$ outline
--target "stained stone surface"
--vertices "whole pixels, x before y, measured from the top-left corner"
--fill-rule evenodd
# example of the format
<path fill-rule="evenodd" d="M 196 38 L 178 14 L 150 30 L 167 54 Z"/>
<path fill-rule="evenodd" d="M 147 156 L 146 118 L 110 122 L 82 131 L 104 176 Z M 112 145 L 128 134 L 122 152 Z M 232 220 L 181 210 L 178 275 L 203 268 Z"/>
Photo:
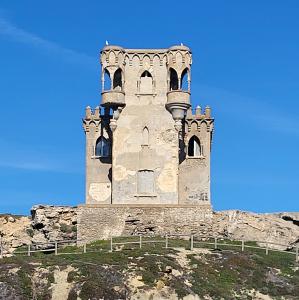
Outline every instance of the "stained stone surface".
<path fill-rule="evenodd" d="M 212 228 L 212 218 L 213 214 L 209 206 L 204 207 L 194 206 L 134 206 L 109 205 L 105 206 L 82 206 L 78 208 L 78 239 L 89 241 L 100 239 L 106 239 L 112 236 L 116 236 L 138 234 L 154 234 L 158 235 L 173 234 L 189 234 L 193 232 L 199 232 L 203 235 L 208 235 Z"/>
<path fill-rule="evenodd" d="M 182 206 L 158 206 L 146 207 L 141 205 L 137 206 L 105 205 L 94 205 L 74 207 L 38 205 L 32 208 L 32 217 L 5 215 L 0 215 L 0 231 L 3 235 L 2 239 L 6 254 L 10 253 L 18 247 L 39 242 L 45 243 L 55 240 L 62 240 L 79 239 L 89 241 L 108 238 L 112 235 L 163 235 L 171 233 L 181 233 L 186 234 L 195 233 L 204 238 L 214 236 L 232 239 L 256 240 L 262 242 L 273 242 L 287 246 L 276 246 L 279 250 L 299 245 L 299 213 L 290 213 L 260 214 L 235 210 L 213 212 L 209 207 L 188 205 Z"/>
<path fill-rule="evenodd" d="M 108 46 L 102 49 L 100 57 L 102 76 L 102 98 L 99 106 L 92 110 L 88 105 L 83 122 L 86 139 L 86 204 L 104 205 L 108 204 L 117 205 L 123 204 L 138 205 L 196 205 L 203 207 L 211 204 L 210 185 L 210 154 L 214 120 L 211 116 L 211 109 L 207 106 L 203 114 L 198 106 L 193 113 L 191 106 L 191 76 L 192 54 L 190 49 L 185 46 L 176 46 L 165 49 L 126 49 L 119 46 Z M 96 150 L 99 144 L 104 139 L 110 154 L 105 157 L 98 155 Z M 196 146 L 197 152 L 192 154 L 193 141 L 195 137 L 198 142 Z"/>

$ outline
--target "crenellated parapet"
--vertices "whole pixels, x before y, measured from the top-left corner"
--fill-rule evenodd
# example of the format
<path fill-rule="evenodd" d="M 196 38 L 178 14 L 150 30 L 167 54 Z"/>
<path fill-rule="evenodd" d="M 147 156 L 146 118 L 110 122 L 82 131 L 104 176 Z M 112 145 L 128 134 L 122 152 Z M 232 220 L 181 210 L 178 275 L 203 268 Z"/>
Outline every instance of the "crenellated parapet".
<path fill-rule="evenodd" d="M 214 120 L 211 115 L 211 109 L 208 105 L 206 107 L 203 113 L 202 114 L 201 107 L 197 106 L 195 110 L 195 113 L 192 113 L 191 107 L 187 112 L 187 114 L 185 120 L 185 129 L 187 132 L 196 131 L 200 132 L 203 123 L 205 126 L 205 130 L 208 132 L 213 132 L 213 128 Z"/>
<path fill-rule="evenodd" d="M 98 105 L 93 111 L 90 106 L 87 106 L 85 110 L 85 116 L 83 120 L 83 126 L 85 133 L 89 132 L 92 125 L 93 126 L 94 126 L 96 131 L 98 131 L 99 130 L 102 119 L 100 113 L 100 109 Z"/>
<path fill-rule="evenodd" d="M 191 52 L 189 48 L 185 46 L 173 46 L 167 49 L 124 49 L 120 47 L 116 46 L 106 46 L 101 53 L 101 63 L 105 65 L 106 64 L 117 61 L 117 63 L 122 62 L 131 66 L 135 63 L 141 66 L 154 66 L 158 61 L 160 66 L 166 64 L 172 67 L 178 71 L 182 71 L 184 68 L 188 68 L 192 63 L 192 57 Z"/>

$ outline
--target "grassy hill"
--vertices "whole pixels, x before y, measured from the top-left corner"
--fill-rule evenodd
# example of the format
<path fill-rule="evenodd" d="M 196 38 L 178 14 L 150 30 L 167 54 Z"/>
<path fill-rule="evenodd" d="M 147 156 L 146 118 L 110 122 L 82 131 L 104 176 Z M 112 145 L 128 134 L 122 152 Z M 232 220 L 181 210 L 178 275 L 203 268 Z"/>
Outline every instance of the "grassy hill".
<path fill-rule="evenodd" d="M 187 241 L 170 241 L 172 249 L 165 249 L 163 244 L 145 244 L 141 249 L 136 245 L 119 246 L 117 250 L 109 254 L 109 243 L 105 241 L 99 241 L 88 245 L 88 251 L 94 251 L 83 254 L 74 253 L 79 249 L 75 247 L 67 247 L 61 251 L 70 253 L 59 255 L 37 253 L 31 257 L 21 256 L 16 256 L 0 260 L 0 299 L 83 299 L 208 299 L 298 299 L 299 291 L 299 265 L 291 254 L 270 251 L 268 256 L 263 250 L 253 249 L 247 249 L 243 252 L 227 248 L 214 250 L 206 248 L 196 248 L 192 251 L 188 250 Z"/>

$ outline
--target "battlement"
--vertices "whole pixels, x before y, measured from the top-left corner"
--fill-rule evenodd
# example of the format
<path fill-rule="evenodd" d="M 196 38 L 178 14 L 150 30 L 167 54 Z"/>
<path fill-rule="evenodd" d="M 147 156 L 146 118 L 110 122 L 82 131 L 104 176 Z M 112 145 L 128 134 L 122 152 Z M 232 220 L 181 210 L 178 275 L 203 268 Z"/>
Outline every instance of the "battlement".
<path fill-rule="evenodd" d="M 100 108 L 98 105 L 94 110 L 89 106 L 87 106 L 85 110 L 85 116 L 82 121 L 83 121 L 83 127 L 85 132 L 89 132 L 91 126 L 95 126 L 98 129 L 102 118 L 100 112 Z"/>
<path fill-rule="evenodd" d="M 213 120 L 213 118 L 211 116 L 211 108 L 208 106 L 206 106 L 204 111 L 203 114 L 200 106 L 197 106 L 195 109 L 189 108 L 187 111 L 186 119 L 187 121 L 207 119 L 209 120 Z"/>
<path fill-rule="evenodd" d="M 175 45 L 168 48 L 154 49 L 149 48 L 147 49 L 139 49 L 123 48 L 119 46 L 113 45 L 107 45 L 101 50 L 100 54 L 101 60 L 101 64 L 105 66 L 110 65 L 110 66 L 119 65 L 123 64 L 125 62 L 131 65 L 134 58 L 138 59 L 141 66 L 144 60 L 144 59 L 149 60 L 151 66 L 153 63 L 154 59 L 158 59 L 161 65 L 164 63 L 170 64 L 174 64 L 182 60 L 183 63 L 187 62 L 187 63 L 191 64 L 191 51 L 189 47 L 182 45 Z"/>

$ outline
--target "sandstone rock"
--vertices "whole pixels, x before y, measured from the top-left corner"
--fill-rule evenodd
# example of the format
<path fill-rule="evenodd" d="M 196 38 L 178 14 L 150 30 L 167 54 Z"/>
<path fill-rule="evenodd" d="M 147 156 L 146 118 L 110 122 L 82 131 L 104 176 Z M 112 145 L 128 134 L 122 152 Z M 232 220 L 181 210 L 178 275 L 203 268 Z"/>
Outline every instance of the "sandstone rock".
<path fill-rule="evenodd" d="M 11 216 L 9 216 L 8 219 L 9 222 L 14 223 L 15 221 L 15 219 Z"/>
<path fill-rule="evenodd" d="M 299 226 L 299 213 L 297 212 L 281 212 L 283 213 L 269 214 L 272 215 L 276 217 L 278 217 L 286 221 L 292 222 L 294 224 L 298 226 Z"/>
<path fill-rule="evenodd" d="M 64 206 L 53 206 L 37 205 L 32 207 L 31 211 L 32 219 L 33 236 L 32 241 L 38 241 L 44 243 L 49 241 L 70 240 L 75 240 L 77 236 L 76 228 L 77 220 L 77 212 L 76 207 Z"/>
<path fill-rule="evenodd" d="M 297 244 L 299 240 L 299 226 L 297 226 L 291 222 L 286 221 L 276 215 L 270 214 L 260 214 L 235 210 L 214 212 L 213 229 L 214 234 L 233 239 L 258 241 L 263 242 L 275 243 L 279 245 L 270 245 L 271 248 L 285 249 L 289 246 Z"/>
<path fill-rule="evenodd" d="M 29 217 L 21 216 L 13 217 L 9 215 L 0 215 L 0 233 L 2 236 L 2 243 L 4 255 L 12 252 L 18 247 L 29 244 L 31 242 L 31 238 L 27 232 L 30 227 L 30 223 L 31 221 Z"/>

